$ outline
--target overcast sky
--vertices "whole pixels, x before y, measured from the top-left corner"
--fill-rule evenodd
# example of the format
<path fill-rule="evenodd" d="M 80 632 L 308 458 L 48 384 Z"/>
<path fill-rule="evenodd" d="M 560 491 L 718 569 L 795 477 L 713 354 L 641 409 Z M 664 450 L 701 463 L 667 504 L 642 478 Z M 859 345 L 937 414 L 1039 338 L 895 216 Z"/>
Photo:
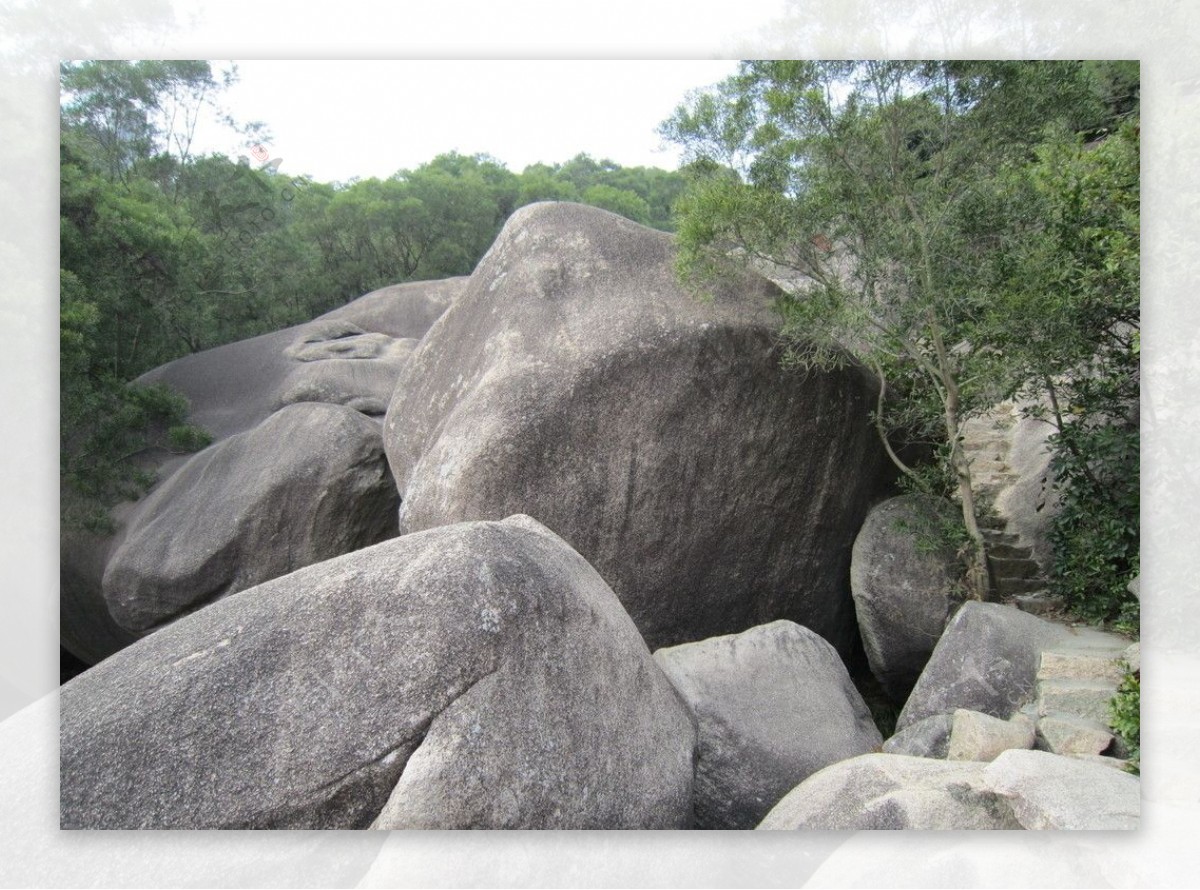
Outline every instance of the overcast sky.
<path fill-rule="evenodd" d="M 220 98 L 238 120 L 262 120 L 269 128 L 272 140 L 264 146 L 272 158 L 281 158 L 280 172 L 309 175 L 326 182 L 391 175 L 401 168 L 411 169 L 443 152 L 488 153 L 518 173 L 532 162 L 560 163 L 581 152 L 629 166 L 677 167 L 678 153 L 673 146 L 663 146 L 655 130 L 691 89 L 712 85 L 735 71 L 736 61 L 238 61 L 240 81 Z M 198 134 L 199 152 L 220 151 L 233 157 L 247 152 L 236 137 L 211 125 Z M 214 61 L 214 70 L 229 64 Z"/>

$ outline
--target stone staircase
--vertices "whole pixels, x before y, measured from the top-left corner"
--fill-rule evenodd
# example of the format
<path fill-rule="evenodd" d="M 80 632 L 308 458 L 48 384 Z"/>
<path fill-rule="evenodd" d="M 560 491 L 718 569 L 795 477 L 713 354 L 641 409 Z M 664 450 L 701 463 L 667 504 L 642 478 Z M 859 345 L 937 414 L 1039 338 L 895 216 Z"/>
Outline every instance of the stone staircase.
<path fill-rule="evenodd" d="M 1037 676 L 1036 697 L 1025 713 L 1037 722 L 1037 746 L 1056 753 L 1093 760 L 1115 766 L 1124 766 L 1126 753 L 1109 726 L 1109 707 L 1122 678 L 1122 659 L 1136 659 L 1136 649 L 1120 636 L 1084 628 L 1077 638 L 1043 651 Z"/>
<path fill-rule="evenodd" d="M 1021 418 L 1020 406 L 1003 401 L 986 414 L 964 423 L 962 445 L 971 463 L 973 480 L 982 507 L 980 524 L 987 547 L 995 599 L 1064 624 L 1065 636 L 1041 653 L 1034 700 L 1021 711 L 1036 724 L 1036 745 L 1043 750 L 1123 767 L 1126 753 L 1109 726 L 1109 707 L 1123 677 L 1122 659 L 1136 660 L 1137 645 L 1118 635 L 1061 621 L 1062 601 L 1049 595 L 1047 578 L 1033 553 L 1032 542 L 1023 540 L 1017 531 L 1018 521 L 993 507 L 1004 502 L 1002 495 L 1022 479 L 1013 466 L 1012 446 Z"/>
<path fill-rule="evenodd" d="M 1009 464 L 1010 433 L 1019 420 L 1019 409 L 1013 402 L 1003 402 L 984 415 L 968 420 L 963 427 L 963 448 L 971 464 L 973 480 L 981 507 L 980 525 L 988 550 L 994 598 L 1035 614 L 1053 613 L 1061 609 L 1062 603 L 1048 593 L 1046 578 L 1030 547 L 1023 544 L 1005 517 L 992 509 L 1005 489 L 1017 483 L 1020 477 Z"/>

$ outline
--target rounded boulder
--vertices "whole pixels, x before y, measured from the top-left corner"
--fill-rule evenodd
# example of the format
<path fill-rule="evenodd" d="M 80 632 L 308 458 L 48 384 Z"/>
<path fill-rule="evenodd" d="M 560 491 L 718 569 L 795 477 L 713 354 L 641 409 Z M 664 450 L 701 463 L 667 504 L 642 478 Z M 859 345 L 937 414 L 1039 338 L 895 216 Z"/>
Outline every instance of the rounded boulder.
<path fill-rule="evenodd" d="M 683 828 L 689 825 L 694 731 L 687 714 L 609 587 L 583 559 L 550 531 L 524 516 L 503 521 L 459 524 L 399 538 L 313 566 L 232 596 L 140 640 L 63 686 L 61 697 L 61 827 L 66 828 L 450 828 L 642 829 Z"/>
<path fill-rule="evenodd" d="M 403 499 L 399 522 L 403 533 L 459 521 L 528 513 L 555 529 L 609 581 L 652 648 L 703 639 L 783 617 L 804 624 L 847 653 L 855 635 L 847 578 L 851 543 L 869 505 L 892 475 L 868 417 L 875 391 L 873 380 L 860 366 L 802 374 L 781 369 L 774 302 L 781 293 L 764 279 L 748 274 L 701 299 L 681 288 L 675 276 L 673 238 L 596 208 L 550 202 L 515 212 L 450 309 L 438 320 L 404 367 L 385 421 L 385 445 Z"/>

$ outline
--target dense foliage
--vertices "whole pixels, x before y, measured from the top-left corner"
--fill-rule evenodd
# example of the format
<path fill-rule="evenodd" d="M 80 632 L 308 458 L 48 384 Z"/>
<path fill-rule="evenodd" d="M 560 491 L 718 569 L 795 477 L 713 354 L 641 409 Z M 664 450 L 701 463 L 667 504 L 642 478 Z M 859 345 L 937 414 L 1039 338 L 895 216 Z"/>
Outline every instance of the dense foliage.
<path fill-rule="evenodd" d="M 1140 673 L 1127 668 L 1124 674 L 1116 695 L 1110 704 L 1110 724 L 1121 740 L 1128 752 L 1129 770 L 1134 773 L 1140 773 Z"/>
<path fill-rule="evenodd" d="M 560 165 L 537 164 L 517 175 L 486 155 L 447 154 L 389 177 L 330 184 L 284 174 L 275 166 L 219 156 L 195 156 L 192 149 L 197 124 L 206 106 L 217 110 L 221 91 L 236 79 L 236 69 L 217 77 L 207 61 L 94 61 L 63 64 L 61 115 L 61 321 L 62 355 L 61 471 L 64 522 L 104 530 L 107 505 L 140 492 L 149 481 L 136 465 L 147 448 L 187 449 L 204 444 L 204 435 L 184 425 L 187 405 L 163 392 L 130 385 L 140 374 L 182 355 L 300 323 L 383 285 L 469 274 L 514 209 L 536 200 L 555 199 L 587 202 L 661 229 L 671 226 L 672 203 L 684 186 L 682 174 L 644 167 L 627 168 L 582 154 Z M 265 135 L 261 123 L 239 124 L 225 117 L 228 124 L 244 134 L 248 149 Z"/>
<path fill-rule="evenodd" d="M 969 546 L 962 549 L 968 589 L 983 598 L 989 587 L 972 463 L 961 447 L 963 423 L 1007 396 L 1045 396 L 1058 431 L 1053 443 L 1063 510 L 1054 536 L 1059 548 L 1055 584 L 1081 613 L 1111 619 L 1117 595 L 1137 567 L 1137 449 L 1136 426 L 1138 291 L 1137 65 L 1128 63 L 1048 62 L 847 62 L 753 61 L 714 90 L 694 97 L 663 125 L 663 133 L 691 151 L 693 183 L 678 205 L 681 276 L 700 287 L 736 262 L 767 271 L 785 287 L 782 329 L 790 361 L 803 367 L 837 365 L 854 355 L 874 369 L 883 383 L 875 418 L 885 443 L 895 433 L 927 442 L 940 458 L 930 473 L 892 456 L 913 486 L 957 497 Z"/>
<path fill-rule="evenodd" d="M 1004 317 L 1036 320 L 999 337 L 1011 374 L 1026 384 L 1027 394 L 1044 398 L 1039 414 L 1055 426 L 1053 468 L 1061 504 L 1051 532 L 1056 562 L 1052 585 L 1076 613 L 1093 620 L 1115 620 L 1131 630 L 1138 626 L 1138 601 L 1127 592 L 1128 581 L 1139 572 L 1139 266 L 1140 254 L 1139 161 L 1140 139 L 1135 121 L 1130 120 L 1109 138 L 1089 147 L 1072 134 L 1057 134 L 1038 149 L 1036 160 L 1022 169 L 1013 189 L 1026 209 L 1039 222 L 1004 256 L 1004 267 L 993 271 L 989 284 L 997 295 L 997 329 Z"/>

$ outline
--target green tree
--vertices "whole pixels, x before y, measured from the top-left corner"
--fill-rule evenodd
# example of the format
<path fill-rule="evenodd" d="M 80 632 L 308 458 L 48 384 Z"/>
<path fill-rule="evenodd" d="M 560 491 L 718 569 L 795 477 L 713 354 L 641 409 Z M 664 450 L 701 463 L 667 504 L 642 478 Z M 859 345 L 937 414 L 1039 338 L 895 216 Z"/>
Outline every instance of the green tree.
<path fill-rule="evenodd" d="M 1140 283 L 1139 132 L 1131 111 L 1115 134 L 1088 146 L 1075 134 L 1059 134 L 1038 149 L 1037 160 L 1014 175 L 1004 199 L 1021 207 L 1029 222 L 1005 254 L 980 270 L 993 297 L 993 332 L 1015 379 L 1030 395 L 1045 395 L 1048 406 L 1039 413 L 1055 426 L 1053 463 L 1061 504 L 1050 531 L 1056 559 L 1051 584 L 1075 612 L 1093 620 L 1118 620 L 1132 629 L 1138 625 L 1138 601 L 1126 588 L 1140 568 L 1139 479 Z M 1019 327 L 1003 322 L 1014 317 L 1033 321 Z"/>
<path fill-rule="evenodd" d="M 119 499 L 135 497 L 150 482 L 138 465 L 146 448 L 193 449 L 204 444 L 205 435 L 185 425 L 187 402 L 163 389 L 128 384 L 147 369 L 213 343 L 213 306 L 205 297 L 211 282 L 224 277 L 209 238 L 180 199 L 181 171 L 191 164 L 191 144 L 199 111 L 219 87 L 207 62 L 66 62 L 62 67 L 60 166 L 61 362 L 60 461 L 63 522 L 101 530 L 108 522 L 106 508 Z"/>
<path fill-rule="evenodd" d="M 1098 124 L 1105 112 L 1081 63 L 887 62 L 744 61 L 738 74 L 677 110 L 661 131 L 687 148 L 697 175 L 678 207 L 680 271 L 696 285 L 735 263 L 751 263 L 785 283 L 788 294 L 781 307 L 790 360 L 801 365 L 830 366 L 857 356 L 875 370 L 882 384 L 875 419 L 884 442 L 897 427 L 936 436 L 970 545 L 965 551 L 968 591 L 983 599 L 991 588 L 970 461 L 960 445 L 963 421 L 1003 396 L 1005 361 L 993 343 L 996 320 L 989 291 L 979 285 L 978 270 L 986 258 L 1008 249 L 1009 220 L 995 219 L 983 226 L 980 210 L 992 207 L 996 178 L 1028 160 L 1051 122 L 1072 131 Z M 888 448 L 898 467 L 918 485 L 929 482 Z M 884 399 L 888 386 L 900 400 Z"/>

